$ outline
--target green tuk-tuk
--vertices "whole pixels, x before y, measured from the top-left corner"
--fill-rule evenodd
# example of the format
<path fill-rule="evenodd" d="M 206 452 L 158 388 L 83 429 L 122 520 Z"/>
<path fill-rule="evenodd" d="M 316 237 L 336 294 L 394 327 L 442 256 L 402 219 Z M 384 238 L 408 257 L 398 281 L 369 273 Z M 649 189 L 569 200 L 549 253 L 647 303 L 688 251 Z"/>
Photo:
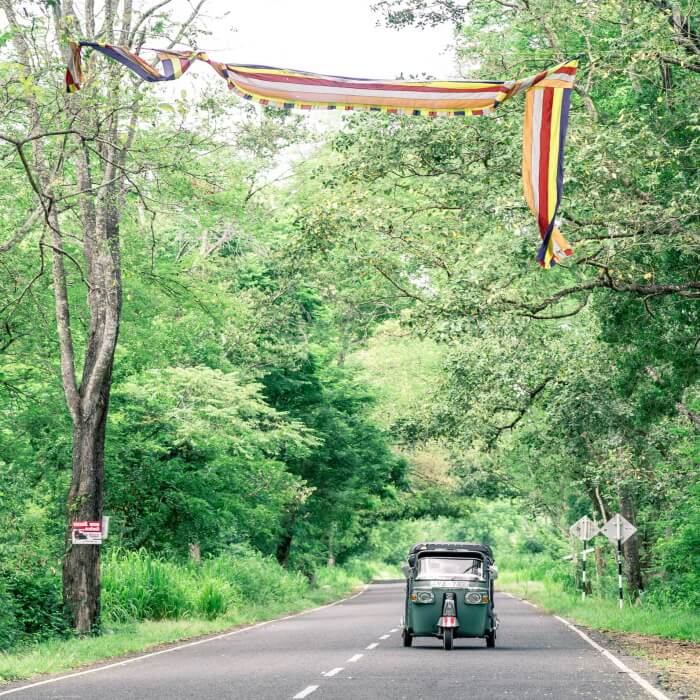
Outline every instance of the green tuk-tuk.
<path fill-rule="evenodd" d="M 442 638 L 444 650 L 452 650 L 454 638 L 485 638 L 487 648 L 495 647 L 498 619 L 494 609 L 493 596 L 493 583 L 498 574 L 491 548 L 483 544 L 450 542 L 446 543 L 422 543 L 414 545 L 409 552 L 407 563 L 402 567 L 407 580 L 406 589 L 405 612 L 402 625 L 403 646 L 410 647 L 414 637 L 426 636 Z"/>

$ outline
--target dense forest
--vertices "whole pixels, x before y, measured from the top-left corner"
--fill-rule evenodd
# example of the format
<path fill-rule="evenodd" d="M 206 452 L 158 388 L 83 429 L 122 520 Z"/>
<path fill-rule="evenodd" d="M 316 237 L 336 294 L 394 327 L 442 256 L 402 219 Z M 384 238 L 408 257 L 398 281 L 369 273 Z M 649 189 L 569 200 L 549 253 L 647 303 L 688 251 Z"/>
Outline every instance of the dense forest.
<path fill-rule="evenodd" d="M 396 29 L 453 24 L 456 64 L 463 78 L 526 76 L 577 55 L 582 61 L 571 107 L 562 224 L 576 254 L 550 271 L 535 264 L 537 232 L 521 192 L 522 103 L 514 99 L 490 117 L 442 119 L 358 113 L 321 123 L 293 113 L 248 105 L 199 73 L 155 88 L 94 53 L 86 62 L 90 80 L 78 94 L 65 94 L 66 41 L 86 37 L 137 48 L 147 44 L 206 46 L 199 2 L 180 14 L 167 4 L 85 3 L 0 1 L 0 649 L 113 621 L 224 611 L 247 594 L 237 562 L 246 560 L 262 581 L 288 575 L 295 586 L 314 586 L 325 570 L 365 558 L 397 564 L 411 537 L 482 537 L 507 553 L 543 562 L 573 591 L 567 527 L 586 513 L 600 523 L 618 511 L 639 529 L 624 549 L 629 600 L 641 606 L 700 608 L 700 45 L 696 8 L 685 0 L 473 0 L 389 0 L 376 4 L 377 19 Z M 195 603 L 144 601 L 128 584 L 158 567 L 202 572 Z M 109 515 L 110 537 L 102 547 L 71 547 L 67 522 Z M 102 569 L 103 608 L 94 601 Z M 601 558 L 601 577 L 614 572 Z M 612 583 L 597 594 L 615 596 Z"/>

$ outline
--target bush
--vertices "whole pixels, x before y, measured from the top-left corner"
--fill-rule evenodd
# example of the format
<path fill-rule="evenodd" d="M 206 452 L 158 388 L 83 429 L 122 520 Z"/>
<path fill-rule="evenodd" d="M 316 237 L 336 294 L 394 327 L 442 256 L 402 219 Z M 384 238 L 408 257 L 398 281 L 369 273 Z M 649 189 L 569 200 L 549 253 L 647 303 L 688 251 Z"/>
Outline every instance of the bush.
<path fill-rule="evenodd" d="M 63 611 L 60 573 L 40 562 L 24 562 L 21 566 L 1 573 L 5 588 L 5 595 L 11 599 L 6 609 L 2 614 L 6 620 L 7 625 L 13 617 L 16 631 L 15 640 L 30 636 L 36 639 L 44 639 L 56 636 L 64 636 L 70 633 Z M 1 596 L 0 603 L 4 607 Z"/>
<path fill-rule="evenodd" d="M 231 588 L 227 583 L 214 579 L 209 579 L 204 582 L 197 600 L 197 612 L 204 617 L 211 620 L 226 613 L 232 598 L 231 592 Z"/>
<path fill-rule="evenodd" d="M 122 622 L 150 619 L 156 620 L 170 618 L 177 619 L 191 614 L 196 606 L 193 593 L 194 586 L 186 568 L 151 555 L 144 550 L 129 552 L 114 550 L 108 556 L 103 558 L 102 575 L 103 589 L 103 609 L 106 618 L 113 621 Z"/>
<path fill-rule="evenodd" d="M 19 632 L 15 613 L 15 602 L 13 598 L 7 590 L 4 584 L 0 580 L 0 651 L 6 650 L 13 644 L 17 637 Z"/>

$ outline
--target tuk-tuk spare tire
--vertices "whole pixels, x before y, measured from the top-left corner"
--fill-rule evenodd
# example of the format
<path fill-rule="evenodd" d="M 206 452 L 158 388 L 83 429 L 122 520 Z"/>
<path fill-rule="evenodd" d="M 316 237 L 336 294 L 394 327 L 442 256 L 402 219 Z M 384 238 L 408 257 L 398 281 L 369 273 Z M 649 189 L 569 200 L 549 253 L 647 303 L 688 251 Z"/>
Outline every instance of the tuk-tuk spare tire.
<path fill-rule="evenodd" d="M 452 650 L 453 646 L 453 628 L 443 628 L 443 648 L 446 650 Z"/>

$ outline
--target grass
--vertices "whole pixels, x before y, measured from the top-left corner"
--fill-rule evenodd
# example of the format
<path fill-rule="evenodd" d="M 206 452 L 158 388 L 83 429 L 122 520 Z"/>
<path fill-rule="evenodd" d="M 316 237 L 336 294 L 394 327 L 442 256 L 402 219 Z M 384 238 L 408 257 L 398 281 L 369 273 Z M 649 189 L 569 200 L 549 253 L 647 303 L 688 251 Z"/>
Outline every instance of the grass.
<path fill-rule="evenodd" d="M 700 642 L 700 611 L 684 608 L 660 607 L 649 604 L 635 604 L 625 601 L 625 607 L 620 611 L 617 599 L 590 596 L 584 602 L 579 595 L 565 591 L 557 582 L 524 579 L 515 573 L 510 573 L 499 580 L 498 590 L 508 592 L 536 603 L 548 612 L 555 613 L 590 628 L 608 631 L 624 632 L 665 638 Z"/>
<path fill-rule="evenodd" d="M 391 573 L 381 565 L 364 562 L 318 571 L 313 585 L 301 575 L 288 572 L 272 561 L 246 552 L 243 556 L 212 559 L 199 566 L 180 566 L 153 558 L 144 553 L 121 553 L 105 563 L 104 573 L 105 614 L 102 635 L 84 638 L 53 639 L 18 646 L 0 654 L 0 682 L 31 678 L 43 674 L 64 672 L 110 658 L 147 650 L 159 645 L 215 633 L 241 626 L 313 608 L 347 596 L 368 580 Z M 142 619 L 150 616 L 162 619 Z"/>

